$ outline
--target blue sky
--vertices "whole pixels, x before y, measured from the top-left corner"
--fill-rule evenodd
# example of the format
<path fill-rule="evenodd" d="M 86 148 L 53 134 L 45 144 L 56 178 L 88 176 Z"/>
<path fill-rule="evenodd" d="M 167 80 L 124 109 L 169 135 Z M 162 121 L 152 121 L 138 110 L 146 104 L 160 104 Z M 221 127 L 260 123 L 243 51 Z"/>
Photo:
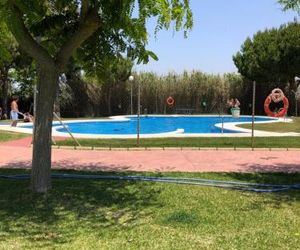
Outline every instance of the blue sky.
<path fill-rule="evenodd" d="M 291 11 L 283 12 L 280 5 L 274 0 L 190 0 L 194 16 L 194 26 L 187 39 L 184 39 L 182 32 L 174 34 L 173 30 L 165 31 L 161 31 L 155 40 L 153 33 L 155 22 L 152 20 L 149 21 L 148 26 L 150 38 L 148 48 L 156 53 L 159 57 L 159 61 L 155 61 L 151 60 L 147 65 L 141 65 L 135 66 L 135 70 L 140 71 L 151 71 L 163 74 L 173 71 L 180 73 L 184 70 L 199 70 L 209 73 L 215 73 L 236 72 L 237 70 L 232 60 L 232 55 L 239 51 L 240 47 L 247 37 L 251 37 L 259 30 L 263 30 L 267 28 L 278 27 L 282 24 L 292 21 L 297 17 L 297 13 Z"/>

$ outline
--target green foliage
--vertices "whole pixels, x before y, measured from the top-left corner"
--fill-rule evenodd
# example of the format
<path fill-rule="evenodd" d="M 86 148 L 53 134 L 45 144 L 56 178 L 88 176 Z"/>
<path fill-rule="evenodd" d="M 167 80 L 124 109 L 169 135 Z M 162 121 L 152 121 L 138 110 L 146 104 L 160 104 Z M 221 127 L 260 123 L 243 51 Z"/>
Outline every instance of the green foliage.
<path fill-rule="evenodd" d="M 248 79 L 252 81 L 254 80 L 257 82 L 256 101 L 256 114 L 263 114 L 263 103 L 265 99 L 270 93 L 272 89 L 277 87 L 282 88 L 286 95 L 290 101 L 290 107 L 289 114 L 293 114 L 294 106 L 296 105 L 292 91 L 295 91 L 296 87 L 294 83 L 294 77 L 299 74 L 300 62 L 300 24 L 296 21 L 291 23 L 283 25 L 280 27 L 257 32 L 252 38 L 247 38 L 240 50 L 233 58 L 235 64 L 241 74 Z M 249 85 L 245 84 L 245 97 L 243 98 L 247 103 L 251 103 L 252 82 L 248 81 Z"/>
<path fill-rule="evenodd" d="M 10 141 L 12 140 L 16 140 L 27 137 L 29 136 L 27 134 L 15 133 L 3 131 L 1 131 L 0 136 L 0 142 Z"/>
<path fill-rule="evenodd" d="M 37 80 L 36 77 L 36 67 L 34 63 L 29 59 L 31 58 L 27 58 L 28 60 L 29 61 L 23 62 L 24 64 L 19 65 L 12 70 L 11 70 L 9 75 L 11 80 L 15 83 L 12 89 L 13 95 L 19 96 L 20 100 L 19 101 L 31 99 L 33 99 L 33 87 Z"/>
<path fill-rule="evenodd" d="M 222 76 L 218 75 L 208 74 L 197 71 L 192 71 L 191 73 L 183 72 L 182 74 L 170 73 L 165 76 L 158 75 L 154 73 L 141 73 L 136 76 L 136 82 L 141 84 L 141 103 L 143 107 L 147 109 L 148 113 L 154 113 L 161 114 L 166 112 L 169 113 L 174 113 L 176 109 L 187 108 L 192 108 L 197 113 L 213 113 L 226 112 L 225 109 L 227 98 L 241 98 L 242 94 L 242 86 L 243 80 L 239 74 L 226 74 Z M 175 100 L 175 104 L 174 108 L 169 108 L 166 103 L 167 96 L 172 96 Z"/>
<path fill-rule="evenodd" d="M 66 83 L 73 85 L 72 90 L 79 94 L 71 103 L 81 103 L 84 99 L 88 104 L 80 104 L 84 109 L 80 114 L 83 116 L 102 116 L 122 114 L 127 114 L 131 113 L 131 89 L 133 94 L 133 112 L 136 113 L 137 93 L 138 83 L 141 87 L 141 98 L 142 112 L 146 112 L 149 114 L 159 114 L 179 112 L 183 108 L 193 109 L 193 113 L 226 113 L 227 101 L 230 98 L 238 98 L 242 105 L 248 105 L 243 98 L 245 90 L 244 85 L 244 79 L 238 74 L 213 75 L 197 71 L 189 72 L 184 72 L 180 74 L 170 73 L 167 75 L 160 75 L 152 72 L 138 73 L 133 73 L 134 77 L 134 81 L 128 81 L 132 65 L 131 61 L 120 58 L 113 63 L 107 64 L 106 71 L 98 74 L 98 67 L 96 73 L 97 78 L 92 74 L 86 74 L 82 80 L 94 90 L 86 87 L 81 89 L 81 85 L 72 84 L 71 80 Z M 68 113 L 61 112 L 68 117 L 77 117 L 75 108 L 62 106 L 62 110 Z M 167 96 L 173 96 L 175 100 L 175 104 L 173 108 L 169 108 L 166 103 Z M 242 111 L 245 114 L 250 114 L 243 106 Z M 90 113 L 90 109 L 96 110 Z"/>
<path fill-rule="evenodd" d="M 83 44 L 77 55 L 83 61 L 89 61 L 101 63 L 103 56 L 115 56 L 121 53 L 126 54 L 129 58 L 136 59 L 140 63 L 147 63 L 151 57 L 157 61 L 157 56 L 152 52 L 146 49 L 148 38 L 146 27 L 147 20 L 152 17 L 156 18 L 157 22 L 155 33 L 163 29 L 168 29 L 173 24 L 176 31 L 183 29 L 185 35 L 193 26 L 192 12 L 189 6 L 189 0 L 142 0 L 138 1 L 132 0 L 121 1 L 117 0 L 111 1 L 78 1 L 74 0 L 70 1 L 60 0 L 43 1 L 35 0 L 24 1 L 18 0 L 11 2 L 2 0 L 0 7 L 4 16 L 11 27 L 14 25 L 14 17 L 11 13 L 13 12 L 12 8 L 7 8 L 13 5 L 23 13 L 23 21 L 33 37 L 40 39 L 40 44 L 55 58 L 61 47 L 78 29 L 86 15 L 81 8 L 83 3 L 87 3 L 88 11 L 97 11 L 101 24 L 99 28 L 92 37 Z"/>
<path fill-rule="evenodd" d="M 296 75 L 299 74 L 300 62 L 300 50 L 299 46 L 300 42 L 300 24 L 296 22 L 285 25 L 283 25 L 278 29 L 273 29 L 257 32 L 252 39 L 248 38 L 243 44 L 241 49 L 233 58 L 235 64 L 242 75 L 252 80 L 273 82 L 278 81 L 285 82 L 291 79 Z"/>
<path fill-rule="evenodd" d="M 133 65 L 132 61 L 128 59 L 125 59 L 121 57 L 117 58 L 104 61 L 104 68 L 100 69 L 96 68 L 97 79 L 101 86 L 101 92 L 103 103 L 102 101 L 104 107 L 107 107 L 107 112 L 103 112 L 103 114 L 108 115 L 112 115 L 113 113 L 118 114 L 122 114 L 126 113 L 126 106 L 123 100 L 125 100 L 125 97 L 129 95 L 127 91 L 125 82 L 127 81 L 129 76 L 130 76 Z"/>
<path fill-rule="evenodd" d="M 103 61 L 102 55 L 115 56 L 124 55 L 132 60 L 137 59 L 138 62 L 147 62 L 150 56 L 156 58 L 154 54 L 146 50 L 147 40 L 146 21 L 151 17 L 157 18 L 157 31 L 169 27 L 171 23 L 175 22 L 176 31 L 182 28 L 185 32 L 192 27 L 192 18 L 188 0 L 158 0 L 127 0 L 123 1 L 117 0 L 106 1 L 100 0 L 73 0 L 69 1 L 63 0 L 30 0 L 26 1 L 18 0 L 7 1 L 3 0 L 0 5 L 0 16 L 4 18 L 11 31 L 20 45 L 30 56 L 36 60 L 39 68 L 37 103 L 36 117 L 35 121 L 36 127 L 41 129 L 35 130 L 33 154 L 32 175 L 32 189 L 36 192 L 46 192 L 51 188 L 49 176 L 51 166 L 50 145 L 52 113 L 60 74 L 64 73 L 70 60 L 77 49 L 85 45 L 89 48 L 82 51 L 81 56 L 77 56 L 77 60 L 86 61 L 90 60 L 93 65 Z M 132 13 L 137 9 L 137 17 Z M 50 143 L 45 143 L 46 139 Z M 137 2 L 138 7 L 134 6 Z"/>
<path fill-rule="evenodd" d="M 16 43 L 13 37 L 9 31 L 5 23 L 0 21 L 0 35 L 1 33 L 0 40 L 0 67 L 12 63 L 13 59 L 12 53 L 16 50 Z"/>
<path fill-rule="evenodd" d="M 300 10 L 300 1 L 298 0 L 280 0 L 278 1 L 282 6 L 283 4 L 283 9 L 286 10 L 291 9 L 295 10 L 299 12 Z"/>
<path fill-rule="evenodd" d="M 150 59 L 159 60 L 155 53 L 146 49 L 148 38 L 148 34 L 146 28 L 146 23 L 149 18 L 153 17 L 157 19 L 156 34 L 159 30 L 169 28 L 173 23 L 176 30 L 182 29 L 186 32 L 192 28 L 192 14 L 187 0 L 179 1 L 156 1 L 152 0 L 136 1 L 131 0 L 123 1 L 87 1 L 89 10 L 96 9 L 101 23 L 100 28 L 74 52 L 72 62 L 76 67 L 85 71 L 88 77 L 96 77 L 98 81 L 111 83 L 119 80 L 110 78 L 127 78 L 132 66 L 132 61 L 147 63 Z M 40 43 L 55 60 L 61 48 L 73 35 L 80 27 L 84 17 L 84 13 L 81 9 L 83 1 L 44 0 L 40 1 L 33 0 L 25 1 L 18 0 L 12 2 L 6 1 L 2 1 L 0 7 L 2 11 L 4 19 L 12 30 L 14 26 L 13 5 L 23 14 L 23 21 L 31 36 Z M 33 83 L 21 79 L 22 90 L 24 89 L 22 83 L 29 83 L 31 87 Z M 7 50 L 2 52 L 0 47 L 0 54 L 4 54 Z M 16 76 L 20 80 L 20 73 Z M 30 76 L 29 79 L 34 79 L 34 76 Z M 29 78 L 26 73 L 24 78 Z M 7 52 L 5 57 L 10 56 Z M 126 60 L 121 58 L 127 56 Z"/>

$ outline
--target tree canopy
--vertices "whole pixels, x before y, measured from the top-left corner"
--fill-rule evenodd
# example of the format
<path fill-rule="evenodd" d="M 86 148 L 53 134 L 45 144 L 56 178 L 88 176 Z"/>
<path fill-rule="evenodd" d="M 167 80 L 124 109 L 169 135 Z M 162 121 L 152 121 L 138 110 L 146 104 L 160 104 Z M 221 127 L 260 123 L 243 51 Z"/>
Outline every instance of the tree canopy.
<path fill-rule="evenodd" d="M 300 24 L 296 22 L 285 25 L 282 25 L 280 28 L 276 29 L 275 28 L 257 32 L 252 38 L 247 38 L 241 49 L 233 58 L 235 64 L 241 74 L 251 80 L 275 82 L 285 82 L 294 78 L 294 76 L 299 74 L 300 64 Z"/>
<path fill-rule="evenodd" d="M 146 23 L 149 18 L 155 18 L 157 23 L 155 32 L 173 27 L 175 31 L 183 30 L 185 35 L 193 26 L 192 14 L 188 0 L 113 0 L 109 1 L 95 0 L 1 0 L 0 5 L 0 17 L 5 20 L 10 30 L 21 47 L 36 61 L 38 77 L 37 84 L 36 116 L 35 118 L 32 172 L 32 189 L 36 192 L 47 192 L 51 187 L 51 133 L 54 101 L 57 95 L 58 81 L 60 74 L 64 73 L 71 58 L 81 61 L 86 70 L 101 66 L 103 57 L 125 55 L 132 60 L 146 63 L 150 57 L 157 59 L 156 55 L 152 52 L 147 50 L 148 35 L 146 27 Z"/>
<path fill-rule="evenodd" d="M 19 54 L 18 46 L 14 38 L 7 27 L 7 26 L 4 22 L 0 20 L 0 35 L 1 33 L 0 40 L 0 92 L 1 106 L 3 110 L 3 118 L 7 117 L 7 108 L 9 91 L 10 85 L 9 76 L 9 72 L 11 68 L 16 66 L 18 60 L 20 59 Z"/>
<path fill-rule="evenodd" d="M 300 10 L 300 0 L 279 0 L 278 2 L 283 5 L 285 11 L 286 10 L 291 9 L 295 10 L 299 12 Z"/>
<path fill-rule="evenodd" d="M 4 22 L 0 22 L 0 35 L 1 33 L 0 40 L 0 66 L 7 65 L 5 64 L 10 63 L 13 61 L 13 57 L 12 54 L 15 49 L 16 45 L 15 41 L 13 37 L 9 31 L 5 23 Z"/>
<path fill-rule="evenodd" d="M 25 1 L 17 0 L 11 1 L 3 0 L 2 7 L 2 15 L 7 18 L 10 28 L 16 37 L 21 37 L 27 28 L 32 39 L 38 40 L 44 51 L 57 60 L 59 64 L 64 64 L 69 57 L 76 49 L 80 47 L 76 54 L 80 58 L 86 63 L 90 62 L 89 68 L 95 67 L 95 62 L 101 63 L 101 57 L 109 55 L 113 56 L 119 53 L 123 53 L 133 59 L 138 59 L 138 62 L 148 62 L 149 57 L 157 59 L 156 55 L 152 52 L 146 49 L 148 38 L 146 27 L 146 23 L 149 18 L 153 17 L 157 19 L 157 24 L 155 30 L 156 34 L 160 29 L 168 29 L 174 22 L 174 29 L 178 31 L 183 28 L 185 34 L 192 26 L 192 13 L 190 9 L 188 0 L 158 0 L 137 1 L 131 0 L 124 1 L 116 0 L 110 1 L 68 0 L 70 1 L 60 0 L 44 1 L 32 0 Z M 32 50 L 27 51 L 34 57 L 39 56 Z M 26 43 L 25 39 L 22 43 Z"/>

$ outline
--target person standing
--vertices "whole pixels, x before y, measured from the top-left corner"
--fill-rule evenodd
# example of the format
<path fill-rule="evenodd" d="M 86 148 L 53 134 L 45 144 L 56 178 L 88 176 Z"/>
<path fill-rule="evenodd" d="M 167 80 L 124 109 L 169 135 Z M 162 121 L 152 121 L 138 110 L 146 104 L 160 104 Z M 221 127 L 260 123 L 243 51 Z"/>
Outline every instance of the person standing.
<path fill-rule="evenodd" d="M 11 127 L 12 125 L 12 127 L 16 127 L 18 119 L 18 112 L 19 114 L 18 105 L 18 97 L 13 97 L 11 104 L 11 109 L 10 114 L 12 121 Z"/>

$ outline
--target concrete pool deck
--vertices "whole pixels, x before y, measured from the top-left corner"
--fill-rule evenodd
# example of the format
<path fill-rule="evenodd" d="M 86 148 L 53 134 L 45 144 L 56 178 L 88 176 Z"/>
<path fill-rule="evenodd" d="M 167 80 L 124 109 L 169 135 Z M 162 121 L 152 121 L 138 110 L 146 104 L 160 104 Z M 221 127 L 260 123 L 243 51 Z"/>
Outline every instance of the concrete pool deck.
<path fill-rule="evenodd" d="M 174 148 L 165 150 L 102 150 L 88 150 L 52 149 L 52 165 L 53 169 L 68 169 L 94 171 L 140 171 L 163 172 L 296 172 L 300 173 L 300 150 L 275 150 L 277 151 L 244 149 L 239 151 L 229 150 L 195 150 L 187 149 L 183 150 Z M 0 168 L 8 168 L 23 169 L 31 167 L 32 148 L 30 146 L 31 137 L 3 143 L 0 143 Z"/>

